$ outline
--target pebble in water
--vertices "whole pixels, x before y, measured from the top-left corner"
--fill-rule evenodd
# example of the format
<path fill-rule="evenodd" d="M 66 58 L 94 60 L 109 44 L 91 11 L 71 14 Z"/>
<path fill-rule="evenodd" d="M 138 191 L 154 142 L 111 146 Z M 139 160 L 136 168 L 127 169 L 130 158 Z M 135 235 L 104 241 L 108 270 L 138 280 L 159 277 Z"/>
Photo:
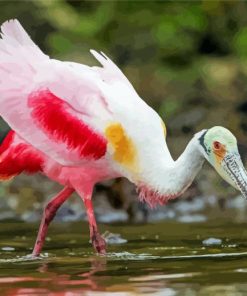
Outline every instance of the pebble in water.
<path fill-rule="evenodd" d="M 197 214 L 184 214 L 186 215 L 181 215 L 178 219 L 179 222 L 190 223 L 203 222 L 207 220 L 207 217 L 205 215 Z"/>
<path fill-rule="evenodd" d="M 106 231 L 103 235 L 104 240 L 105 238 L 106 243 L 111 244 L 122 244 L 127 242 L 127 240 L 123 238 L 122 238 L 120 234 L 112 233 L 108 231 Z"/>
<path fill-rule="evenodd" d="M 13 251 L 16 249 L 12 247 L 2 247 L 1 250 L 6 251 Z"/>
<path fill-rule="evenodd" d="M 206 239 L 202 241 L 203 245 L 207 246 L 220 245 L 222 244 L 222 240 L 217 238 L 209 238 L 207 239 Z"/>

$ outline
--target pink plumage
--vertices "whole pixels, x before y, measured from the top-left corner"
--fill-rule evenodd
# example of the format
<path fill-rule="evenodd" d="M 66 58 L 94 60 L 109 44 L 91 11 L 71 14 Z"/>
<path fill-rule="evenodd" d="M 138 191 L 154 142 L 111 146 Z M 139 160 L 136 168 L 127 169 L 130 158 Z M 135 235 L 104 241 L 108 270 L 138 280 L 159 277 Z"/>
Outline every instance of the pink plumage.
<path fill-rule="evenodd" d="M 71 109 L 67 102 L 63 101 L 54 95 L 48 90 L 39 90 L 29 95 L 28 101 L 28 105 L 31 110 L 31 116 L 35 123 L 53 140 L 59 143 L 66 143 L 69 150 L 77 150 L 80 157 L 99 159 L 105 155 L 106 151 L 107 142 L 105 138 L 95 132 L 81 120 L 79 120 Z"/>
<path fill-rule="evenodd" d="M 4 179 L 12 177 L 22 172 L 31 173 L 39 172 L 64 186 L 63 190 L 51 200 L 45 209 L 33 253 L 36 257 L 41 251 L 49 224 L 53 218 L 57 210 L 75 190 L 83 201 L 87 211 L 90 228 L 90 234 L 92 242 L 97 252 L 105 253 L 105 243 L 98 231 L 94 215 L 91 198 L 94 185 L 100 181 L 122 176 L 139 186 L 141 200 L 148 202 L 152 206 L 163 203 L 179 195 L 186 186 L 192 182 L 192 177 L 181 181 L 177 189 L 174 179 L 174 172 L 176 167 L 167 147 L 164 134 L 164 125 L 159 115 L 140 98 L 131 84 L 121 71 L 106 55 L 91 51 L 95 58 L 101 63 L 102 67 L 92 67 L 70 62 L 64 62 L 49 58 L 33 42 L 17 20 L 12 20 L 4 23 L 1 27 L 2 32 L 0 42 L 0 114 L 13 130 L 6 139 L 0 148 L 0 178 Z M 191 152 L 192 148 L 187 150 L 190 155 L 198 155 Z M 182 158 L 183 168 L 187 169 Z M 190 171 L 196 171 L 191 165 Z"/>
<path fill-rule="evenodd" d="M 43 166 L 45 159 L 43 155 L 38 151 L 28 144 L 23 140 L 18 137 L 14 131 L 10 131 L 4 140 L 0 147 L 0 180 L 7 180 L 23 172 L 30 174 L 36 173 L 38 172 L 42 172 Z"/>
<path fill-rule="evenodd" d="M 48 225 L 52 219 L 58 207 L 76 190 L 86 204 L 90 225 L 90 233 L 95 249 L 99 252 L 105 252 L 105 243 L 98 233 L 91 202 L 91 196 L 94 184 L 100 180 L 119 175 L 109 165 L 105 158 L 107 143 L 101 128 L 109 118 L 111 112 L 108 108 L 103 95 L 97 85 L 100 75 L 109 76 L 98 69 L 73 63 L 64 63 L 54 60 L 43 54 L 40 50 L 32 41 L 17 20 L 12 20 L 3 24 L 1 28 L 2 32 L 0 43 L 0 72 L 1 114 L 15 132 L 10 132 L 2 147 L 0 170 L 0 178 L 7 179 L 22 172 L 31 173 L 40 172 L 46 175 L 51 179 L 65 186 L 64 190 L 55 197 L 45 211 L 33 253 L 36 257 L 40 253 L 44 240 Z M 93 119 L 99 114 L 97 122 Z"/>

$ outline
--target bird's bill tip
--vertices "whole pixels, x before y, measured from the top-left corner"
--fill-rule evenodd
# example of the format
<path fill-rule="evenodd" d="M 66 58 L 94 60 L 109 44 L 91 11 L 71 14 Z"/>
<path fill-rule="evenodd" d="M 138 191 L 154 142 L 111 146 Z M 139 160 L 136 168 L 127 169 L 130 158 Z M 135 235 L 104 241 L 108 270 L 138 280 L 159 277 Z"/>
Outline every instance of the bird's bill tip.
<path fill-rule="evenodd" d="M 240 153 L 237 152 L 233 153 L 228 153 L 224 158 L 222 161 L 222 166 L 221 164 L 224 173 L 222 177 L 230 184 L 242 193 L 242 194 L 247 200 L 247 173 L 245 169 L 239 154 Z"/>

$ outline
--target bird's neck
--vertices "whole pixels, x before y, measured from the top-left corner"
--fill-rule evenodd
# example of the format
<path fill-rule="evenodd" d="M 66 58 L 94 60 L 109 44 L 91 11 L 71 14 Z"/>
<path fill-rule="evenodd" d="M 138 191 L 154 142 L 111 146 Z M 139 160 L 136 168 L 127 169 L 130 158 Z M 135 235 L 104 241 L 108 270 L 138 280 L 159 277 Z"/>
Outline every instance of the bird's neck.
<path fill-rule="evenodd" d="M 175 198 L 183 193 L 190 185 L 201 168 L 203 164 L 205 159 L 201 153 L 198 148 L 198 141 L 194 137 L 189 143 L 184 151 L 181 155 L 176 161 L 164 159 L 161 158 L 158 163 L 156 163 L 154 167 L 149 169 L 150 173 L 148 177 L 144 182 L 138 186 L 140 199 L 146 201 L 152 206 L 158 203 L 162 204 L 166 203 L 170 199 Z M 155 173 L 150 171 L 155 170 Z"/>

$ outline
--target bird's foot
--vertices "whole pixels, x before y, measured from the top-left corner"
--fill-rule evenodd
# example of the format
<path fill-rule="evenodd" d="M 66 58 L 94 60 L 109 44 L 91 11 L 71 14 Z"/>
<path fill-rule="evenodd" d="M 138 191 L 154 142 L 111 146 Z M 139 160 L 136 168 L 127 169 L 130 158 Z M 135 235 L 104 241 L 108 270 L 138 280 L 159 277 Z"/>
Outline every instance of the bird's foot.
<path fill-rule="evenodd" d="M 92 244 L 94 248 L 98 254 L 105 255 L 106 253 L 106 243 L 103 237 L 98 233 L 94 233 L 94 234 L 91 239 L 92 243 Z"/>
<path fill-rule="evenodd" d="M 28 254 L 24 256 L 23 255 L 23 259 L 28 260 L 35 260 L 40 259 L 42 258 L 38 255 L 36 255 L 32 253 L 33 254 Z"/>
<path fill-rule="evenodd" d="M 27 255 L 31 257 L 30 258 L 36 259 L 41 257 L 41 254 L 40 253 L 36 253 L 32 252 L 34 253 Z"/>

